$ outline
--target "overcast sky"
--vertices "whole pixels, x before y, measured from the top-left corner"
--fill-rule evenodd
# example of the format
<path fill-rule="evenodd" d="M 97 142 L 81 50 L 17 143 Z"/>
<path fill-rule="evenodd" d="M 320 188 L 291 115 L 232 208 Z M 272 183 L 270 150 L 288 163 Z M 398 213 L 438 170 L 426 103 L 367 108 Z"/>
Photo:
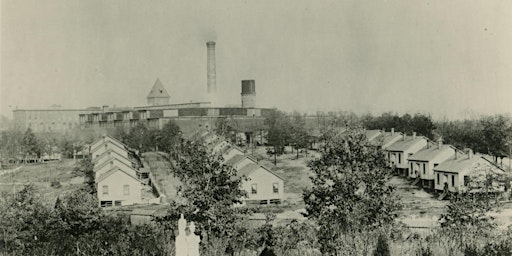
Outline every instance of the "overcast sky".
<path fill-rule="evenodd" d="M 463 117 L 464 113 L 512 113 L 512 1 L 413 1 L 409 0 L 393 1 L 260 1 L 178 1 L 160 0 L 144 1 L 3 0 L 1 8 L 1 65 L 0 114 L 8 116 L 13 108 L 40 108 L 58 104 L 68 108 L 108 105 L 125 106 L 146 105 L 146 97 L 158 76 L 170 94 L 173 103 L 203 100 L 206 89 L 206 41 L 217 41 L 217 88 L 225 104 L 240 104 L 241 79 L 256 79 L 257 104 L 262 107 L 277 107 L 286 111 L 351 110 L 358 113 L 387 111 L 429 113 L 436 117 Z"/>

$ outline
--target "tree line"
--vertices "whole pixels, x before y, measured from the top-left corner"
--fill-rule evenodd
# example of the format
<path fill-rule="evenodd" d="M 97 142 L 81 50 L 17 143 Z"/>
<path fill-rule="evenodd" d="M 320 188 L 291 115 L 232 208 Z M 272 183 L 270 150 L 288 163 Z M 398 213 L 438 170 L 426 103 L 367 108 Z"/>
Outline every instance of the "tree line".
<path fill-rule="evenodd" d="M 395 113 L 387 112 L 377 116 L 367 114 L 359 116 L 351 112 L 318 112 L 314 118 L 308 118 L 296 112 L 290 114 L 280 111 L 276 111 L 265 119 L 266 138 L 272 154 L 283 154 L 285 146 L 291 146 L 298 149 L 307 148 L 314 140 L 326 141 L 330 133 L 345 129 L 352 126 L 360 126 L 370 130 L 384 130 L 388 132 L 393 129 L 397 132 L 405 133 L 410 135 L 414 132 L 433 141 L 441 139 L 444 143 L 453 145 L 461 149 L 470 148 L 475 152 L 486 154 L 494 157 L 496 162 L 511 153 L 512 145 L 512 117 L 504 115 L 483 116 L 478 119 L 458 121 L 442 120 L 434 121 L 430 115 L 418 113 L 413 115 L 407 114 L 399 115 Z"/>
<path fill-rule="evenodd" d="M 173 153 L 173 151 L 182 142 L 182 133 L 180 128 L 174 121 L 168 121 L 161 129 L 153 128 L 148 128 L 144 123 L 139 123 L 128 130 L 128 131 L 121 127 L 114 130 L 111 134 L 114 137 L 118 139 L 130 148 L 138 150 L 139 152 L 156 151 L 161 151 L 169 153 Z"/>

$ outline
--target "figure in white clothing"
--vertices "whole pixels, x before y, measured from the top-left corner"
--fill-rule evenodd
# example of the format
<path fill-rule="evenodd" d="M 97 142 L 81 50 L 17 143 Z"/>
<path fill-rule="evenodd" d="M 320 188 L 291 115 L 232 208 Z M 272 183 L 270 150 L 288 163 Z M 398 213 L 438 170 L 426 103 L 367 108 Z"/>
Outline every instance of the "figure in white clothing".
<path fill-rule="evenodd" d="M 190 233 L 187 237 L 188 251 L 188 256 L 199 256 L 199 247 L 200 237 L 194 233 L 195 229 L 195 225 L 194 222 L 190 222 L 189 229 Z"/>
<path fill-rule="evenodd" d="M 178 235 L 176 236 L 175 243 L 175 249 L 176 247 L 175 254 L 177 256 L 187 256 L 187 252 L 188 248 L 187 243 L 187 237 L 185 229 L 186 231 L 187 222 L 184 218 L 183 214 L 182 213 L 178 222 Z"/>

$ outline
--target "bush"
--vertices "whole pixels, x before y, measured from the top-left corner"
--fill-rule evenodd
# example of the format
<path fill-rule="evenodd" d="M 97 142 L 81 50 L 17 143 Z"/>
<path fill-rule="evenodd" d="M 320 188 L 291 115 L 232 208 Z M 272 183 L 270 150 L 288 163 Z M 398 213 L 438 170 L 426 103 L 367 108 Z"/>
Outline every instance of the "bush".
<path fill-rule="evenodd" d="M 51 183 L 51 187 L 56 188 L 60 188 L 61 187 L 61 183 L 58 181 L 52 181 Z"/>
<path fill-rule="evenodd" d="M 424 247 L 420 247 L 419 252 L 419 254 L 417 255 L 424 256 L 432 256 L 434 255 L 430 247 L 428 246 Z"/>
<path fill-rule="evenodd" d="M 381 233 L 378 237 L 377 245 L 375 250 L 373 254 L 375 256 L 389 256 L 390 254 L 389 246 L 387 237 L 383 234 Z"/>

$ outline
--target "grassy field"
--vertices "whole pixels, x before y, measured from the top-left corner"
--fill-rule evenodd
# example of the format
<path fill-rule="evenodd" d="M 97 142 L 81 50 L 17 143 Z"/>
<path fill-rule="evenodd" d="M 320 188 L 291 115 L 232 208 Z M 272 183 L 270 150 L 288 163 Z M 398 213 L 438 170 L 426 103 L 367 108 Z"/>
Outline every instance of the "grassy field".
<path fill-rule="evenodd" d="M 25 185 L 30 183 L 34 185 L 43 196 L 43 198 L 49 202 L 53 201 L 57 196 L 68 191 L 75 190 L 83 186 L 84 178 L 73 172 L 75 161 L 71 159 L 65 159 L 65 160 L 43 163 L 24 165 L 20 166 L 14 171 L 9 172 L 4 170 L 0 176 L 0 192 L 11 193 L 21 190 Z M 51 186 L 52 182 L 57 182 L 61 185 Z"/>

